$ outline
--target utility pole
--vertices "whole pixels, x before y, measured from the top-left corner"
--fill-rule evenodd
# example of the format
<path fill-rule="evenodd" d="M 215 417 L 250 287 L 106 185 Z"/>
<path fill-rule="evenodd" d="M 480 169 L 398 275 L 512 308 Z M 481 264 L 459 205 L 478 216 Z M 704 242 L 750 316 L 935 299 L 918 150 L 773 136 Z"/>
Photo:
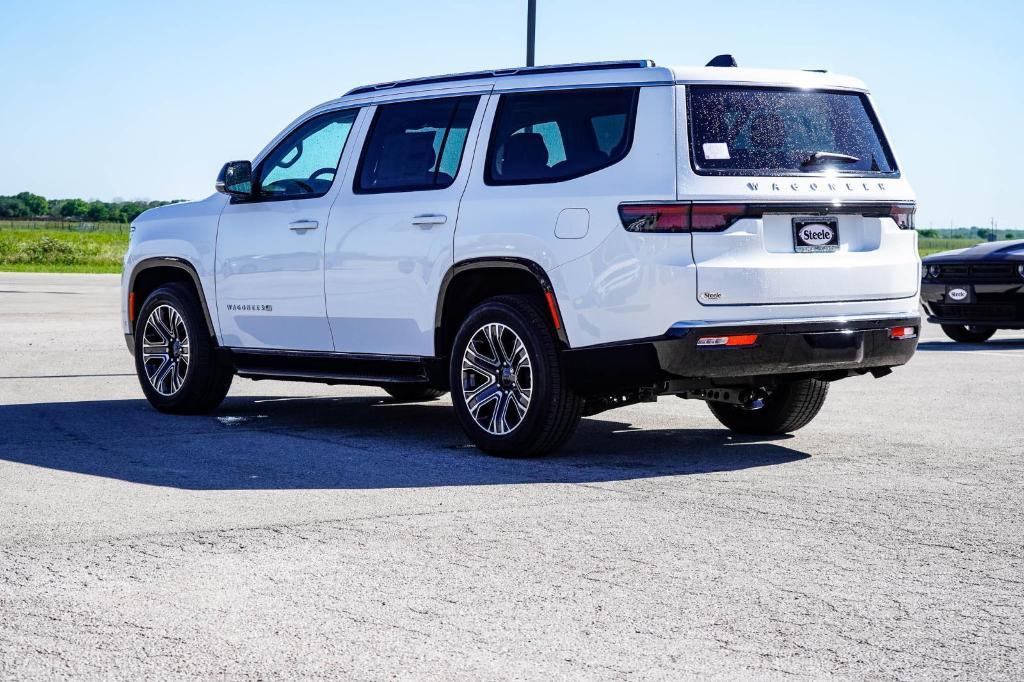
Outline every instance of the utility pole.
<path fill-rule="evenodd" d="M 531 67 L 535 65 L 535 40 L 536 18 L 536 0 L 528 0 L 527 31 L 526 66 Z"/>

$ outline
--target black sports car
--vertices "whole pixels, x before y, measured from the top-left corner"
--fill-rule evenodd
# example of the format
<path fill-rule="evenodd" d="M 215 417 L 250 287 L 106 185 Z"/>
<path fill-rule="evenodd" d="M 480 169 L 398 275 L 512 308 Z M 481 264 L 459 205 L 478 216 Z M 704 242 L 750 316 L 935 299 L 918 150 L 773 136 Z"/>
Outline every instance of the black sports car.
<path fill-rule="evenodd" d="M 999 329 L 1024 329 L 1024 240 L 983 243 L 969 248 L 945 252 L 926 257 L 922 261 L 922 300 L 931 322 L 940 324 L 947 336 L 959 342 L 972 343 L 984 342 Z"/>

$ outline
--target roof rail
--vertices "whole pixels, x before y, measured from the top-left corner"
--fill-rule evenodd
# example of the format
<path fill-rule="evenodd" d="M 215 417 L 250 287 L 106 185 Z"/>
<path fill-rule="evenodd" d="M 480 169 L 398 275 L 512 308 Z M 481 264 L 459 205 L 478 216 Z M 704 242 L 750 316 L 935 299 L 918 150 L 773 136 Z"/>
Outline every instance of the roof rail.
<path fill-rule="evenodd" d="M 370 93 L 400 87 L 446 83 L 518 75 L 527 75 L 637 68 L 648 68 L 656 66 L 652 60 L 636 60 L 612 61 L 524 67 L 479 71 L 427 77 L 381 83 L 357 87 L 347 92 L 342 96 Z"/>

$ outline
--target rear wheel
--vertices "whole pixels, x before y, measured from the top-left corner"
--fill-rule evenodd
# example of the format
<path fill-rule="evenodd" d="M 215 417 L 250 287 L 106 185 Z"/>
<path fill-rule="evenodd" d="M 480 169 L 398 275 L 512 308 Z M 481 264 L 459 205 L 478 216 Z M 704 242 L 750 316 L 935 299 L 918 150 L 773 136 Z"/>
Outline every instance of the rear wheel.
<path fill-rule="evenodd" d="M 995 328 L 987 327 L 981 327 L 970 325 L 941 325 L 943 332 L 950 338 L 955 341 L 963 343 L 983 343 L 993 336 L 996 330 Z"/>
<path fill-rule="evenodd" d="M 400 384 L 381 387 L 398 402 L 423 402 L 437 399 L 444 395 L 446 391 L 414 384 L 410 385 Z"/>
<path fill-rule="evenodd" d="M 200 414 L 212 411 L 223 401 L 233 380 L 233 367 L 218 356 L 201 307 L 193 292 L 182 284 L 174 283 L 158 288 L 148 297 L 140 309 L 135 328 L 135 362 L 139 382 L 149 402 L 159 411 L 180 414 Z"/>
<path fill-rule="evenodd" d="M 804 379 L 790 382 L 779 387 L 764 400 L 764 406 L 758 409 L 747 409 L 741 406 L 717 402 L 709 402 L 708 406 L 719 421 L 731 430 L 740 433 L 758 435 L 776 435 L 794 431 L 808 424 L 818 413 L 823 405 L 828 392 L 828 383 L 815 379 Z"/>
<path fill-rule="evenodd" d="M 556 450 L 573 434 L 581 417 L 584 401 L 568 387 L 559 356 L 556 339 L 539 302 L 531 296 L 497 296 L 482 303 L 470 313 L 457 334 L 451 356 L 450 377 L 453 403 L 464 430 L 477 447 L 490 454 L 512 457 L 536 456 Z"/>

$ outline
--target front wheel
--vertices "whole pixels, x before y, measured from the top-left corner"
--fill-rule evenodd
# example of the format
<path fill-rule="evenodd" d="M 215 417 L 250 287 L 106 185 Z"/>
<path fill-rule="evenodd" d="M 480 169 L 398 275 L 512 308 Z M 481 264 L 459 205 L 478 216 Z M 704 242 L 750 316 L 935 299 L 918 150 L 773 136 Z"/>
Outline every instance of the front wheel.
<path fill-rule="evenodd" d="M 777 435 L 794 431 L 808 424 L 818 413 L 823 405 L 828 392 L 828 383 L 815 379 L 803 379 L 789 382 L 779 387 L 764 400 L 764 406 L 758 409 L 748 409 L 738 405 L 709 401 L 708 406 L 719 421 L 731 430 L 739 433 L 755 435 Z"/>
<path fill-rule="evenodd" d="M 173 283 L 159 288 L 150 294 L 140 309 L 135 328 L 135 362 L 139 382 L 148 400 L 159 411 L 178 414 L 202 414 L 214 410 L 226 396 L 233 377 L 233 367 L 218 356 L 207 326 L 201 306 L 194 293 L 181 284 Z"/>
<path fill-rule="evenodd" d="M 584 401 L 568 387 L 560 360 L 556 339 L 542 307 L 532 296 L 497 296 L 484 302 L 471 312 L 461 326 L 452 349 L 450 373 L 452 400 L 463 429 L 476 446 L 487 453 L 509 457 L 525 457 L 541 455 L 557 449 L 573 434 L 581 417 Z"/>
<path fill-rule="evenodd" d="M 955 341 L 963 343 L 983 343 L 993 336 L 996 330 L 995 328 L 987 327 L 980 327 L 969 325 L 941 325 L 943 332 L 950 338 Z"/>

